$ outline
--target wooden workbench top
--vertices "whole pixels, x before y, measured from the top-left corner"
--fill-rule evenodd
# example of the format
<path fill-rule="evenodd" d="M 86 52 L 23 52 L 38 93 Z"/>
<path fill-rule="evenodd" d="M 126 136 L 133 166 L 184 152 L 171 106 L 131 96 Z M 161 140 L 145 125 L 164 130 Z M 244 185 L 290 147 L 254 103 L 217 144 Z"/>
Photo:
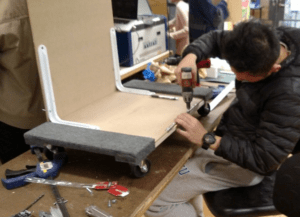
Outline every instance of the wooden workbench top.
<path fill-rule="evenodd" d="M 113 216 L 121 217 L 142 216 L 158 195 L 177 173 L 192 154 L 194 149 L 193 145 L 189 144 L 185 141 L 178 139 L 178 136 L 173 134 L 154 151 L 150 154 L 148 158 L 152 163 L 150 172 L 144 178 L 130 178 L 128 174 L 130 171 L 128 165 L 116 162 L 112 157 L 86 152 L 71 150 L 67 150 L 69 158 L 68 162 L 62 169 L 59 175 L 55 180 L 60 180 L 84 183 L 95 183 L 99 181 L 118 181 L 120 185 L 127 187 L 130 191 L 129 195 L 123 198 L 111 195 L 104 190 L 93 190 L 93 196 L 85 189 L 65 187 L 58 187 L 61 196 L 68 200 L 66 205 L 70 215 L 76 217 L 86 216 L 84 209 L 90 205 L 95 205 L 111 214 Z M 0 188 L 0 208 L 1 212 L 0 216 L 11 216 L 19 212 L 30 204 L 42 194 L 46 194 L 43 198 L 28 210 L 34 211 L 33 216 L 37 217 L 40 211 L 48 212 L 55 201 L 50 186 L 31 183 L 17 189 L 7 190 L 1 185 Z M 209 116 L 200 119 L 209 132 L 216 126 L 222 113 L 226 110 L 234 98 L 234 94 L 229 94 L 215 110 L 211 112 Z M 4 179 L 5 169 L 19 170 L 25 168 L 25 165 L 33 165 L 37 163 L 37 158 L 28 151 L 22 155 L 5 164 L 0 167 L 0 174 Z M 117 198 L 117 202 L 109 208 L 107 205 L 109 200 Z"/>

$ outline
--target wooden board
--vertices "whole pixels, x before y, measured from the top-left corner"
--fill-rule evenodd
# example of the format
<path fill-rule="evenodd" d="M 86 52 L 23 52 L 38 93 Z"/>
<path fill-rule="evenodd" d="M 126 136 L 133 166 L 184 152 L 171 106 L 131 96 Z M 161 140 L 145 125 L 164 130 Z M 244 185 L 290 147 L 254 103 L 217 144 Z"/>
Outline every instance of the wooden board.
<path fill-rule="evenodd" d="M 104 98 L 64 117 L 65 120 L 91 124 L 99 126 L 101 130 L 126 134 L 131 135 L 141 136 L 154 138 L 157 146 L 164 140 L 166 135 L 169 134 L 166 130 L 174 121 L 178 114 L 186 112 L 186 105 L 181 97 L 177 100 L 158 99 L 147 96 L 118 92 L 116 92 Z M 203 105 L 203 100 L 199 99 L 193 99 L 192 105 L 196 104 Z"/>
<path fill-rule="evenodd" d="M 32 27 L 33 37 L 36 53 L 39 45 L 45 45 L 48 51 L 49 61 L 54 91 L 57 107 L 58 115 L 62 117 L 77 110 L 114 92 L 115 88 L 113 67 L 112 52 L 110 40 L 110 28 L 114 27 L 112 11 L 111 1 L 107 1 L 91 0 L 87 1 L 83 0 L 38 0 L 27 0 L 28 4 L 30 22 Z"/>
<path fill-rule="evenodd" d="M 28 0 L 29 13 L 32 29 L 35 48 L 38 57 L 38 46 L 43 44 L 47 49 L 58 116 L 63 120 L 67 120 L 100 126 L 101 130 L 154 138 L 158 146 L 170 133 L 166 132 L 166 128 L 172 124 L 177 115 L 186 111 L 186 106 L 182 99 L 175 101 L 156 99 L 146 96 L 117 92 L 115 85 L 110 35 L 110 30 L 113 26 L 113 19 L 111 1 L 88 0 L 43 0 L 39 1 L 33 0 Z M 195 99 L 193 103 L 204 103 L 201 99 Z M 46 87 L 42 84 L 44 92 Z"/>

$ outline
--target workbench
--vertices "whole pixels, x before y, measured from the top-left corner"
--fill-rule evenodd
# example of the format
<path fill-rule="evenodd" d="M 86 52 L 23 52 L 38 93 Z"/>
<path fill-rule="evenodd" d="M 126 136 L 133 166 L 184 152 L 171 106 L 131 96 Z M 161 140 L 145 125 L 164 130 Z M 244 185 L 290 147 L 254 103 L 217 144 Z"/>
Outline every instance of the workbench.
<path fill-rule="evenodd" d="M 130 192 L 128 196 L 124 197 L 116 197 L 106 192 L 106 190 L 93 190 L 93 196 L 85 189 L 58 186 L 58 188 L 62 197 L 68 201 L 66 204 L 70 216 L 78 217 L 85 216 L 85 208 L 91 205 L 95 205 L 116 217 L 124 217 L 143 216 L 143 214 L 162 191 L 192 155 L 195 149 L 194 145 L 190 144 L 178 135 L 174 133 L 166 140 L 154 151 L 150 155 L 148 159 L 152 162 L 150 173 L 142 178 L 132 178 L 128 175 L 130 170 L 127 164 L 123 164 L 115 161 L 113 157 L 86 152 L 73 150 L 67 150 L 69 159 L 67 164 L 64 166 L 55 180 L 68 181 L 83 183 L 95 183 L 101 181 L 118 181 L 120 185 L 127 187 Z M 1 216 L 11 216 L 21 211 L 42 194 L 46 195 L 34 205 L 29 210 L 34 211 L 33 216 L 37 217 L 40 211 L 48 212 L 55 201 L 50 186 L 31 183 L 25 186 L 11 190 L 7 190 L 1 184 L 0 191 L 0 204 Z M 206 117 L 199 118 L 209 132 L 213 129 L 218 123 L 223 113 L 228 107 L 235 97 L 235 93 L 231 93 Z M 0 172 L 2 179 L 7 168 L 17 170 L 25 168 L 25 165 L 34 165 L 38 162 L 36 157 L 28 151 L 0 167 Z M 117 199 L 117 202 L 108 208 L 108 201 L 112 199 Z"/>

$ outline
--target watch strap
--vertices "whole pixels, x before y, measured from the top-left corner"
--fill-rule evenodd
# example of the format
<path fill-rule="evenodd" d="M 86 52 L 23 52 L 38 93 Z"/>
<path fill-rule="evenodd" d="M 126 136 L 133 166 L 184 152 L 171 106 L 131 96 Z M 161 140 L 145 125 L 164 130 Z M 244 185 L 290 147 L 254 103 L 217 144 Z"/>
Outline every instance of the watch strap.
<path fill-rule="evenodd" d="M 204 143 L 203 144 L 201 147 L 206 150 L 208 150 L 208 149 L 211 145 L 212 144 Z"/>

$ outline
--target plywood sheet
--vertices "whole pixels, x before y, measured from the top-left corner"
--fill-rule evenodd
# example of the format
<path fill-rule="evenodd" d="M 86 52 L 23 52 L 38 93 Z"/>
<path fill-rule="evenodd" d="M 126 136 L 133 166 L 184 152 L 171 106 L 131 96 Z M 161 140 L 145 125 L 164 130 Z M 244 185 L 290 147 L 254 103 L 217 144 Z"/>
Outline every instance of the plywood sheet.
<path fill-rule="evenodd" d="M 110 28 L 113 27 L 113 19 L 111 1 L 87 0 L 27 0 L 28 4 L 29 14 L 33 35 L 36 52 L 39 45 L 45 45 L 48 51 L 49 61 L 57 108 L 59 116 L 63 116 L 97 100 L 115 91 L 113 67 L 112 55 L 110 39 Z"/>
<path fill-rule="evenodd" d="M 57 110 L 60 119 L 95 125 L 106 131 L 154 138 L 158 146 L 170 133 L 166 132 L 166 128 L 171 125 L 178 114 L 186 111 L 186 106 L 182 99 L 176 101 L 157 99 L 147 96 L 117 92 L 115 85 L 110 36 L 110 29 L 113 25 L 111 1 L 88 0 L 39 0 L 28 0 L 29 12 L 35 46 L 36 51 L 39 45 L 44 44 L 48 51 L 49 61 Z M 202 99 L 195 99 L 195 102 L 203 103 Z"/>
<path fill-rule="evenodd" d="M 94 103 L 89 105 L 84 108 L 62 118 L 66 120 L 91 124 L 99 126 L 103 130 L 107 131 L 154 138 L 157 146 L 160 142 L 159 141 L 169 133 L 166 130 L 174 121 L 177 115 L 186 111 L 186 105 L 181 97 L 179 100 L 170 100 L 153 98 L 149 96 L 144 96 L 135 94 L 131 94 L 116 92 Z M 203 100 L 199 99 L 194 99 L 192 105 L 199 103 L 199 105 L 203 105 Z"/>

